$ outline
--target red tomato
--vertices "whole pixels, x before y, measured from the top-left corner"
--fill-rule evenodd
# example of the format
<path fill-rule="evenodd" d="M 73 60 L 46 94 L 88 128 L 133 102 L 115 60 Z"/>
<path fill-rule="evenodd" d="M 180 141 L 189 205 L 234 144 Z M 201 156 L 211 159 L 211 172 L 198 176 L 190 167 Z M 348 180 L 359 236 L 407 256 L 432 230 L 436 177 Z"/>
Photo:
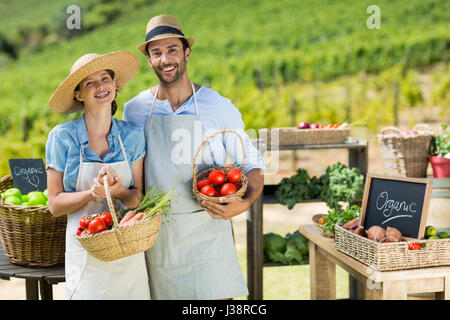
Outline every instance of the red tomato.
<path fill-rule="evenodd" d="M 106 227 L 109 227 L 112 223 L 112 217 L 110 213 L 109 212 L 105 212 L 99 217 L 102 218 L 104 220 Z"/>
<path fill-rule="evenodd" d="M 419 243 L 409 243 L 408 245 L 408 249 L 411 250 L 420 250 L 421 248 Z"/>
<path fill-rule="evenodd" d="M 90 221 L 91 223 L 92 217 L 88 215 L 86 215 L 81 218 L 79 224 L 80 222 L 80 226 L 83 230 L 84 229 L 88 228 Z"/>
<path fill-rule="evenodd" d="M 209 178 L 210 182 L 214 185 L 219 185 L 225 182 L 226 176 L 224 172 L 220 170 L 214 170 L 209 174 Z"/>
<path fill-rule="evenodd" d="M 232 183 L 234 183 L 238 182 L 241 178 L 241 171 L 239 169 L 235 168 L 234 168 L 232 169 L 231 169 L 227 176 L 228 181 Z"/>
<path fill-rule="evenodd" d="M 231 183 L 224 183 L 220 190 L 220 195 L 223 196 L 230 195 L 236 192 L 237 190 L 235 185 Z"/>
<path fill-rule="evenodd" d="M 325 127 L 328 128 L 333 128 L 333 124 L 329 124 Z"/>
<path fill-rule="evenodd" d="M 197 187 L 199 191 L 204 185 L 208 185 L 210 184 L 210 180 L 208 179 L 204 179 L 206 180 L 202 180 L 197 182 Z"/>
<path fill-rule="evenodd" d="M 333 123 L 332 128 L 337 128 L 340 126 L 338 124 L 334 124 Z"/>
<path fill-rule="evenodd" d="M 200 190 L 201 193 L 207 196 L 213 197 L 215 195 L 216 191 L 212 186 L 208 184 L 208 185 L 203 186 Z"/>
<path fill-rule="evenodd" d="M 103 219 L 99 217 L 95 217 L 90 223 L 88 227 L 88 231 L 91 233 L 97 233 L 102 231 L 106 229 L 106 225 Z"/>

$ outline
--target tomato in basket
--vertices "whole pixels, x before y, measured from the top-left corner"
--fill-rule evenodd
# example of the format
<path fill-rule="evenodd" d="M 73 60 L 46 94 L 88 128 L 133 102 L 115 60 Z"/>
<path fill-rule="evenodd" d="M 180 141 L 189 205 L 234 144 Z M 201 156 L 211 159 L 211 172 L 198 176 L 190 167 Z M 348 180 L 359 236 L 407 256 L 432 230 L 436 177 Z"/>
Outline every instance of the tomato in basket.
<path fill-rule="evenodd" d="M 210 172 L 209 177 L 208 177 L 210 181 L 213 185 L 220 185 L 225 182 L 226 176 L 226 175 L 223 171 L 219 170 L 212 170 L 214 171 Z"/>
<path fill-rule="evenodd" d="M 197 189 L 200 190 L 203 186 L 208 185 L 210 184 L 210 180 L 208 179 L 203 179 L 205 180 L 198 181 L 197 184 Z"/>
<path fill-rule="evenodd" d="M 106 227 L 109 227 L 112 223 L 112 217 L 110 213 L 109 212 L 105 212 L 99 217 L 104 220 Z"/>
<path fill-rule="evenodd" d="M 236 185 L 235 185 L 232 183 L 226 183 L 224 184 L 223 184 L 220 190 L 220 194 L 221 196 L 225 196 L 233 194 L 237 191 Z"/>
<path fill-rule="evenodd" d="M 95 217 L 90 223 L 88 227 L 88 230 L 91 234 L 100 232 L 105 230 L 106 229 L 106 225 L 103 219 L 99 217 Z"/>
<path fill-rule="evenodd" d="M 84 216 L 80 219 L 80 227 L 83 229 L 89 228 L 88 227 L 92 219 L 92 216 L 86 215 Z"/>
<path fill-rule="evenodd" d="M 200 190 L 201 193 L 207 196 L 214 197 L 216 193 L 216 190 L 212 186 L 208 184 L 209 185 L 204 185 Z"/>
<path fill-rule="evenodd" d="M 234 183 L 238 182 L 241 178 L 241 172 L 238 168 L 234 168 L 230 170 L 227 176 L 228 181 L 232 183 Z"/>

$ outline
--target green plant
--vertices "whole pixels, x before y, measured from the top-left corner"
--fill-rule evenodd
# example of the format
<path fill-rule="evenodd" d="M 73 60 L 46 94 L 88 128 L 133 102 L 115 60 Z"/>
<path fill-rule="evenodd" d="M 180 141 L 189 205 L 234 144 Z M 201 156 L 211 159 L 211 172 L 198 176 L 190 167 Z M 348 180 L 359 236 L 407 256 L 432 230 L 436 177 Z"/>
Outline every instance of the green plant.
<path fill-rule="evenodd" d="M 450 132 L 448 125 L 446 123 L 442 123 L 441 122 L 440 127 L 442 131 L 442 134 L 440 135 L 433 136 L 430 144 L 430 148 L 429 152 L 430 156 L 438 156 L 443 157 L 447 159 L 450 159 L 450 146 L 449 142 Z"/>

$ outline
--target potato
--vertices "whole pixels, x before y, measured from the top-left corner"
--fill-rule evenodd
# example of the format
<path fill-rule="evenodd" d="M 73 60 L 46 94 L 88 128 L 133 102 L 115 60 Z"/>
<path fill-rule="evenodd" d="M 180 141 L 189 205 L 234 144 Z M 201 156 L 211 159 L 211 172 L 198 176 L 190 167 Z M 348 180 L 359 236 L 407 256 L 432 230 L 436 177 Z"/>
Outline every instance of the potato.
<path fill-rule="evenodd" d="M 363 237 L 367 237 L 367 233 L 363 227 L 358 227 L 357 229 L 353 231 L 353 233 L 359 235 Z"/>
<path fill-rule="evenodd" d="M 395 228 L 389 227 L 387 227 L 386 232 L 386 241 L 389 242 L 398 242 L 402 240 L 402 235 L 400 231 Z"/>
<path fill-rule="evenodd" d="M 385 235 L 386 233 L 384 228 L 377 226 L 372 226 L 372 227 L 368 229 L 367 234 L 368 232 L 368 238 L 375 241 L 380 242 L 385 238 Z"/>
<path fill-rule="evenodd" d="M 359 218 L 356 218 L 344 224 L 343 227 L 344 228 L 348 230 L 352 229 L 352 225 L 353 227 L 354 225 L 359 223 Z"/>

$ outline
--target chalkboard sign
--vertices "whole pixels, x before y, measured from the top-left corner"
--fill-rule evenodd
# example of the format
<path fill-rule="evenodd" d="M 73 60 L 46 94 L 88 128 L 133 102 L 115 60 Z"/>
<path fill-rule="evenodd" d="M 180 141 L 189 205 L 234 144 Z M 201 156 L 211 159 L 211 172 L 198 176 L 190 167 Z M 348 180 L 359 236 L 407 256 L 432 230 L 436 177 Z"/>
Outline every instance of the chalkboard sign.
<path fill-rule="evenodd" d="M 24 194 L 28 193 L 32 191 L 44 191 L 47 187 L 47 177 L 43 159 L 9 159 L 9 164 L 11 173 L 13 180 L 14 186 L 20 190 Z"/>
<path fill-rule="evenodd" d="M 404 237 L 407 237 L 420 239 L 424 237 L 432 186 L 432 179 L 406 178 L 402 178 L 387 176 L 381 176 L 369 174 L 367 176 L 361 211 L 360 223 L 366 230 L 375 225 L 385 229 L 389 226 L 398 229 Z"/>

